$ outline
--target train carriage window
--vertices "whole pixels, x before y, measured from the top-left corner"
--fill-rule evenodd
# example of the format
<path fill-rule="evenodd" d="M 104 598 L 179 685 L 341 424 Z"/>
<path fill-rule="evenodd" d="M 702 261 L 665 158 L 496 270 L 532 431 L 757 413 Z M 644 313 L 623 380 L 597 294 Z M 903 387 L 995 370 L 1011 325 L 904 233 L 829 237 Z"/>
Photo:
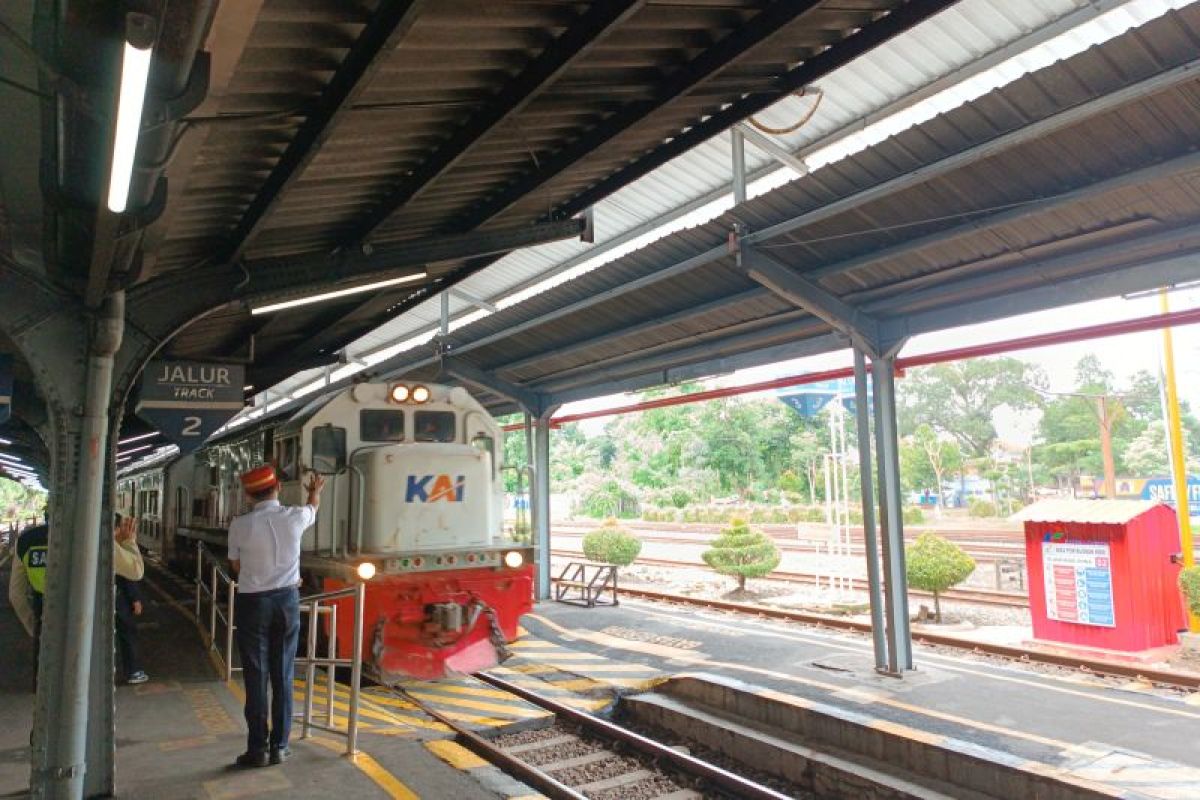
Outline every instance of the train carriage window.
<path fill-rule="evenodd" d="M 276 444 L 276 465 L 279 481 L 284 482 L 299 480 L 299 437 L 290 437 Z"/>
<path fill-rule="evenodd" d="M 360 439 L 365 442 L 400 442 L 405 440 L 404 421 L 404 412 L 395 410 L 362 409 L 360 413 Z"/>
<path fill-rule="evenodd" d="M 414 439 L 419 442 L 428 442 L 448 443 L 456 441 L 456 413 L 447 411 L 417 411 L 415 415 L 415 426 Z"/>

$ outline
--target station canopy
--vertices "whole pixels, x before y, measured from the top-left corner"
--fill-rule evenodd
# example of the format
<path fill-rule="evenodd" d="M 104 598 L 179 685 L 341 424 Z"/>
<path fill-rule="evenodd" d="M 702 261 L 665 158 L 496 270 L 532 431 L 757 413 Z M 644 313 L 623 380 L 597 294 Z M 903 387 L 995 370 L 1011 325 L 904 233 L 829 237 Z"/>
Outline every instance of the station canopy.
<path fill-rule="evenodd" d="M 364 371 L 377 377 L 454 378 L 476 389 L 495 412 L 512 411 L 518 403 L 550 405 L 693 379 L 848 347 L 861 330 L 889 343 L 908 336 L 1187 281 L 1200 277 L 1200 196 L 1195 192 L 1200 166 L 1193 144 L 1200 133 L 1196 47 L 1200 30 L 1200 9 L 1187 3 L 1117 4 L 1114 8 L 1141 12 L 1117 27 L 1110 16 L 1085 35 L 1078 10 L 992 54 L 915 90 L 898 105 L 909 110 L 948 85 L 963 86 L 963 68 L 985 77 L 984 68 L 1024 51 L 1034 63 L 999 84 L 858 150 L 844 138 L 898 106 L 886 103 L 856 127 L 832 124 L 807 143 L 790 142 L 784 160 L 788 174 L 764 193 L 625 254 L 584 272 L 586 252 L 564 244 L 505 258 L 510 270 L 560 254 L 542 273 L 560 276 L 561 283 L 492 312 L 459 298 L 460 323 L 433 348 L 419 344 L 433 335 L 435 310 L 393 324 L 362 342 L 385 356 Z M 728 196 L 729 167 L 709 153 L 712 171 L 724 185 L 706 193 L 694 170 L 658 174 L 662 182 L 694 180 L 690 210 Z M 911 48 L 949 16 L 945 13 L 844 69 Z M 310 371 L 284 384 L 265 408 L 280 407 L 324 382 Z M 363 368 L 351 365 L 332 375 L 349 375 Z M 1036 53 L 1037 42 L 1047 43 L 1052 54 Z M 850 152 L 830 154 L 830 141 Z M 484 272 L 474 281 L 505 279 Z M 530 281 L 508 287 L 519 294 Z"/>
<path fill-rule="evenodd" d="M 108 136 L 93 114 L 66 115 L 59 143 L 47 137 L 45 88 L 66 75 L 103 97 L 116 76 L 83 77 L 116 62 L 110 41 L 119 21 L 103 4 L 69 3 L 59 28 L 33 35 L 50 2 L 17 0 L 0 13 L 7 36 L 56 47 L 58 64 L 11 47 L 1 61 L 10 123 L 0 129 L 3 259 L 86 298 L 123 286 L 145 309 L 164 287 L 181 296 L 200 283 L 223 298 L 171 339 L 162 354 L 179 358 L 243 360 L 261 414 L 354 375 L 447 377 L 447 358 L 495 411 L 634 389 L 844 347 L 859 328 L 891 338 L 1174 281 L 1191 263 L 1195 165 L 1188 151 L 1198 131 L 1194 70 L 1197 12 L 1179 0 L 1016 0 L 801 2 L 355 2 L 319 0 L 163 3 L 152 88 L 174 87 L 178 100 L 160 106 L 161 124 L 146 125 L 132 195 L 146 212 L 112 224 L 94 210 Z M 758 126 L 745 130 L 749 175 L 771 190 L 714 216 L 730 192 L 730 126 L 753 115 Z M 960 97 L 897 133 L 845 142 L 941 98 L 949 87 Z M 1147 23 L 1078 54 L 1061 38 L 1089 23 L 1118 31 Z M 60 173 L 77 177 L 76 197 L 48 196 L 39 182 L 66 142 Z M 255 307 L 392 280 L 371 291 L 255 315 Z M 454 331 L 429 351 L 439 294 L 448 291 Z M 987 72 L 1025 54 L 1027 76 L 993 83 Z M 189 79 L 202 49 L 212 56 L 206 84 L 198 89 Z M 168 113 L 200 89 L 199 103 L 177 120 Z M 32 389 L 28 365 L 17 363 L 18 395 Z M 641 247 L 664 221 L 682 229 Z M 577 241 L 586 225 L 597 244 Z"/>

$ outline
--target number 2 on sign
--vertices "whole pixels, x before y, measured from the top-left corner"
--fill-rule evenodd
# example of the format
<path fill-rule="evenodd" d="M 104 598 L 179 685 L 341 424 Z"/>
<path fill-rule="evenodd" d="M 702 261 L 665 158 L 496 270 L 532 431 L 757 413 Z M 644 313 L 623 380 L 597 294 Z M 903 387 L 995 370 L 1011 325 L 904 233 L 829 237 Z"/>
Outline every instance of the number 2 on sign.
<path fill-rule="evenodd" d="M 184 425 L 181 432 L 182 436 L 200 436 L 201 418 L 196 416 L 186 416 L 184 419 Z"/>

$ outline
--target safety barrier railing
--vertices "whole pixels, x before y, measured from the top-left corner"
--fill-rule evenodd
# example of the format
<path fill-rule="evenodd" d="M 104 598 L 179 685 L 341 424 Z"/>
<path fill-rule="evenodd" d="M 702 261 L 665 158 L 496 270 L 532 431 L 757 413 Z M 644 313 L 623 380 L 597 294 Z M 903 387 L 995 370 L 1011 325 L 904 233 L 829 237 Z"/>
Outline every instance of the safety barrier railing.
<path fill-rule="evenodd" d="M 305 690 L 302 711 L 293 717 L 302 721 L 301 738 L 309 738 L 312 729 L 345 736 L 347 740 L 347 755 L 357 754 L 358 728 L 362 666 L 363 622 L 365 607 L 365 583 L 357 582 L 351 587 L 300 598 L 301 614 L 307 614 L 308 629 L 305 656 L 296 660 L 297 667 L 305 668 Z M 337 623 L 338 607 L 333 601 L 354 597 L 354 612 L 351 657 L 337 658 Z M 345 731 L 334 724 L 334 712 L 336 689 L 336 671 L 338 667 L 349 667 L 351 671 L 347 712 L 347 725 Z M 326 686 L 328 694 L 324 716 L 326 724 L 322 725 L 313 720 L 314 704 L 314 690 L 317 684 L 316 670 L 322 666 L 326 672 Z M 318 656 L 318 623 L 322 615 L 327 615 L 329 623 L 325 657 Z"/>
<path fill-rule="evenodd" d="M 224 666 L 224 677 L 226 681 L 232 680 L 232 673 L 243 669 L 233 666 L 233 646 L 236 627 L 234 614 L 237 583 L 202 543 L 197 541 L 195 613 L 196 620 L 201 622 L 204 600 L 208 601 L 208 618 L 207 647 L 216 651 Z M 218 621 L 224 625 L 223 651 L 217 647 Z M 224 595 L 224 610 L 219 600 Z M 205 583 L 206 576 L 210 581 Z"/>

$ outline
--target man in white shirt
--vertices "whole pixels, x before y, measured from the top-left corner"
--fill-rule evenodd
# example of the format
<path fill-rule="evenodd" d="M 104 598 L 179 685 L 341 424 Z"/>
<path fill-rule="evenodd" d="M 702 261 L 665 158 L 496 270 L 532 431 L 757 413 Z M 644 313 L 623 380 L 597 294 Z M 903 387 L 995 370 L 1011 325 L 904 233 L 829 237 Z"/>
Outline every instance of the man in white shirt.
<path fill-rule="evenodd" d="M 305 487 L 307 494 L 306 506 L 285 507 L 278 502 L 279 484 L 274 468 L 267 464 L 241 475 L 242 487 L 255 505 L 251 512 L 234 518 L 229 527 L 228 556 L 238 579 L 235 619 L 246 693 L 245 716 L 248 728 L 248 750 L 236 759 L 237 766 L 258 767 L 281 763 L 291 754 L 288 745 L 292 715 L 292 687 L 299 628 L 300 547 L 303 533 L 315 523 L 324 478 L 314 473 Z M 270 728 L 268 733 L 268 678 L 270 685 Z"/>

